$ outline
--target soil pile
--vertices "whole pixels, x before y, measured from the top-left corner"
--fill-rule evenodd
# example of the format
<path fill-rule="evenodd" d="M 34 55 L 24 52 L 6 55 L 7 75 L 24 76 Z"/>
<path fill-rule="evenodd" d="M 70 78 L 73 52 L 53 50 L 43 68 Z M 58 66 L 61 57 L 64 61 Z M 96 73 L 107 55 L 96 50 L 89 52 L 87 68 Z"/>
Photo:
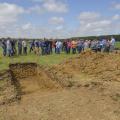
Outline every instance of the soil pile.
<path fill-rule="evenodd" d="M 59 69 L 59 71 L 63 71 L 65 73 L 74 75 L 76 73 L 81 72 L 86 74 L 91 75 L 95 77 L 99 80 L 112 81 L 116 81 L 120 82 L 120 54 L 116 54 L 112 53 L 110 54 L 100 53 L 96 53 L 89 51 L 88 52 L 84 52 L 82 53 L 78 56 L 74 58 L 72 58 L 57 66 Z"/>

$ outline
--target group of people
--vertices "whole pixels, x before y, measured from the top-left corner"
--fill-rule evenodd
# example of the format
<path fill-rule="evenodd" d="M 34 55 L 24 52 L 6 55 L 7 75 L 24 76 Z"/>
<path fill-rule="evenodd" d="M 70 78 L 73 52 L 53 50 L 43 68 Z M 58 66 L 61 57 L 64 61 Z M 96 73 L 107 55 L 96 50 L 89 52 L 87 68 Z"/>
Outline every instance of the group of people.
<path fill-rule="evenodd" d="M 3 54 L 5 56 L 9 56 L 9 57 L 17 55 L 27 55 L 28 51 L 30 53 L 32 52 L 36 54 L 37 55 L 49 55 L 53 53 L 54 51 L 56 54 L 60 54 L 61 52 L 65 52 L 67 54 L 73 53 L 72 54 L 80 53 L 85 50 L 90 49 L 93 51 L 98 52 L 112 52 L 114 50 L 115 46 L 115 38 L 111 37 L 111 39 L 92 40 L 63 40 L 65 41 L 57 40 L 41 40 L 43 41 L 35 40 L 27 42 L 26 40 L 20 40 L 16 41 L 9 38 L 6 40 L 2 40 L 2 44 Z"/>
<path fill-rule="evenodd" d="M 8 56 L 9 57 L 17 55 L 22 55 L 23 54 L 27 55 L 27 42 L 23 40 L 24 41 L 20 40 L 18 42 L 9 38 L 6 40 L 3 39 L 1 44 L 3 51 L 3 56 Z"/>

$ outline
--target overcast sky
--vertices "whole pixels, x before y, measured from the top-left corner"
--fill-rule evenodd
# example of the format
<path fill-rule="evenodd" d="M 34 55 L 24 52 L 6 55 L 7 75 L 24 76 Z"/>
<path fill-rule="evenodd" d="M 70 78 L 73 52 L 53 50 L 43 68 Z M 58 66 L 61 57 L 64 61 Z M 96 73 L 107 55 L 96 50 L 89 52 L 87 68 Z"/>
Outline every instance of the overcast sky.
<path fill-rule="evenodd" d="M 50 38 L 63 38 L 79 36 L 99 35 L 106 34 L 119 34 L 120 32 L 120 0 L 0 0 L 0 37 L 18 37 L 41 38 L 45 37 Z"/>

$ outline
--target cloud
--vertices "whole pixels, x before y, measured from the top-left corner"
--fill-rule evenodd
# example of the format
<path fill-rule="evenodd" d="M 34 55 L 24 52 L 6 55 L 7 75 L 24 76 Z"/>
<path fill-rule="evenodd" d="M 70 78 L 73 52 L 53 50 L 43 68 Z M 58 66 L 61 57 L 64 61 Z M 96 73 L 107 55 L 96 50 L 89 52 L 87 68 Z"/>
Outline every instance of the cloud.
<path fill-rule="evenodd" d="M 30 12 L 42 13 L 47 12 L 60 13 L 64 13 L 68 12 L 68 5 L 65 3 L 61 1 L 55 0 L 38 0 L 37 1 L 38 3 L 38 1 L 41 3 L 34 6 L 29 9 Z M 36 0 L 34 0 L 35 2 Z"/>
<path fill-rule="evenodd" d="M 6 25 L 14 22 L 17 21 L 19 15 L 23 13 L 24 13 L 24 9 L 21 7 L 14 4 L 6 3 L 0 3 L 0 25 Z"/>
<path fill-rule="evenodd" d="M 78 16 L 80 23 L 79 27 L 74 30 L 73 35 L 78 36 L 84 36 L 95 35 L 110 34 L 117 33 L 117 34 L 119 33 L 119 29 L 120 25 L 119 21 L 117 21 L 119 18 L 120 20 L 120 18 L 119 14 L 115 14 L 114 16 L 107 17 L 99 13 L 95 12 L 82 12 L 81 14 L 80 12 L 79 18 Z"/>
<path fill-rule="evenodd" d="M 63 30 L 64 27 L 61 25 L 59 26 L 58 27 L 57 25 L 56 30 L 60 31 L 58 30 Z"/>
<path fill-rule="evenodd" d="M 119 14 L 115 14 L 112 18 L 114 20 L 120 20 L 120 15 Z"/>
<path fill-rule="evenodd" d="M 52 17 L 49 21 L 50 24 L 57 25 L 65 23 L 64 22 L 64 18 L 62 17 Z"/>
<path fill-rule="evenodd" d="M 22 29 L 25 30 L 27 30 L 31 28 L 32 26 L 32 24 L 31 23 L 27 23 L 23 25 L 22 24 Z"/>
<path fill-rule="evenodd" d="M 48 1 L 44 3 L 43 6 L 47 11 L 56 12 L 54 11 L 58 12 L 62 12 L 63 13 L 68 11 L 67 6 L 67 5 L 59 1 L 55 0 L 46 0 Z"/>
<path fill-rule="evenodd" d="M 95 12 L 82 12 L 81 14 L 80 12 L 79 19 L 83 21 L 85 20 L 86 21 L 93 21 L 100 18 L 100 14 Z"/>
<path fill-rule="evenodd" d="M 120 10 L 120 3 L 113 3 L 112 6 L 113 9 Z"/>

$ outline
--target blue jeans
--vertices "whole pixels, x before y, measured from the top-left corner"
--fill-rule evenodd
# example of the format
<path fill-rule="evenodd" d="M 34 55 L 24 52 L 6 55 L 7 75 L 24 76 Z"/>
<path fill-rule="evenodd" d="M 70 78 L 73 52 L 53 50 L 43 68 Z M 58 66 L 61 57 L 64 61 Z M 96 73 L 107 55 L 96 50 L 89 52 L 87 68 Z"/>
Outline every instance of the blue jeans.
<path fill-rule="evenodd" d="M 82 49 L 82 46 L 78 46 L 78 53 L 81 53 Z"/>
<path fill-rule="evenodd" d="M 60 54 L 60 48 L 56 48 L 56 53 L 59 54 Z"/>
<path fill-rule="evenodd" d="M 72 48 L 72 53 L 75 54 L 76 54 L 76 48 Z"/>
<path fill-rule="evenodd" d="M 67 53 L 70 54 L 71 48 L 69 47 L 67 47 Z"/>
<path fill-rule="evenodd" d="M 12 55 L 12 49 L 7 49 L 7 54 L 10 58 Z"/>

